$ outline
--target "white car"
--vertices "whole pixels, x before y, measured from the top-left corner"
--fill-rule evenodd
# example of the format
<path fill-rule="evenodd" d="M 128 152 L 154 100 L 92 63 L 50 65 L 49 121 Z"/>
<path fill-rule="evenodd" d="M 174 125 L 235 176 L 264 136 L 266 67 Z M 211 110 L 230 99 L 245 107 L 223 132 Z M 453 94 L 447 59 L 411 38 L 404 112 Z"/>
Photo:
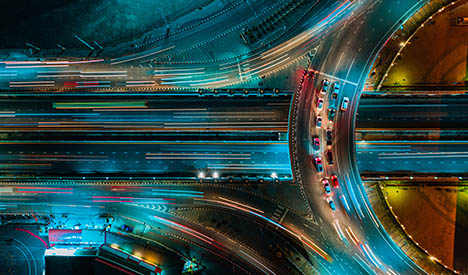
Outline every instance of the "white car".
<path fill-rule="evenodd" d="M 328 90 L 329 86 L 329 81 L 327 79 L 323 79 L 322 81 L 322 85 L 320 91 L 321 94 L 326 94 Z"/>
<path fill-rule="evenodd" d="M 316 103 L 316 107 L 318 111 L 321 111 L 323 108 L 324 103 L 324 99 L 322 98 L 318 98 Z"/>
<path fill-rule="evenodd" d="M 316 119 L 316 128 L 321 128 L 322 124 L 322 118 L 321 116 L 317 116 Z"/>
<path fill-rule="evenodd" d="M 342 111 L 346 111 L 348 107 L 349 103 L 349 99 L 348 97 L 344 97 L 342 101 L 341 108 Z"/>

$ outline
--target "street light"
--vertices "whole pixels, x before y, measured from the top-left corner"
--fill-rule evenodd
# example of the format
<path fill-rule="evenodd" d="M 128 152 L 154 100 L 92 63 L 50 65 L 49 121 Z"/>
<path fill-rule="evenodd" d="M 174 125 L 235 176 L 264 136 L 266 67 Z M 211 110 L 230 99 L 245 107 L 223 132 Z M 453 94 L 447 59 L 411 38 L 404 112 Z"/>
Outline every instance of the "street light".
<path fill-rule="evenodd" d="M 215 173 L 214 171 L 212 176 L 214 179 L 218 179 L 219 177 L 219 173 L 215 171 Z"/>
<path fill-rule="evenodd" d="M 205 176 L 204 172 L 199 172 L 198 174 L 198 178 L 201 179 L 205 178 Z"/>

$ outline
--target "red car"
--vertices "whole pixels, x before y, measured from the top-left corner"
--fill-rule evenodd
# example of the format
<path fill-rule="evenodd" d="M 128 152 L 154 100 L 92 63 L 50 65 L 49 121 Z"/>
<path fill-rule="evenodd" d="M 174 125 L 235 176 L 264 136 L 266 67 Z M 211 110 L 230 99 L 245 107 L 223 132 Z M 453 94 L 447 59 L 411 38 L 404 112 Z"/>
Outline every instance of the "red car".
<path fill-rule="evenodd" d="M 333 188 L 339 188 L 339 181 L 337 176 L 333 174 L 330 178 L 333 186 L 335 187 Z"/>

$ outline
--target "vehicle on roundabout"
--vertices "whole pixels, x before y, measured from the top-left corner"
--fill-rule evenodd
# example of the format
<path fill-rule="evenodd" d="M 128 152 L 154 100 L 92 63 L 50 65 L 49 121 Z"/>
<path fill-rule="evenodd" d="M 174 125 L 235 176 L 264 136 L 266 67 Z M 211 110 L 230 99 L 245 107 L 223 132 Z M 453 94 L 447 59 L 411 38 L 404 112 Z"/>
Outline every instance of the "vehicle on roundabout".
<path fill-rule="evenodd" d="M 326 153 L 326 157 L 327 161 L 330 166 L 333 165 L 334 165 L 333 154 L 331 150 L 327 150 Z"/>
<path fill-rule="evenodd" d="M 342 103 L 341 105 L 341 109 L 342 111 L 346 111 L 348 109 L 349 103 L 349 98 L 347 97 L 343 97 Z"/>
<path fill-rule="evenodd" d="M 333 130 L 329 128 L 327 128 L 326 131 L 326 140 L 327 146 L 331 146 L 333 142 Z"/>
<path fill-rule="evenodd" d="M 320 111 L 323 109 L 324 103 L 324 99 L 319 97 L 318 99 L 317 97 L 316 108 L 319 112 Z"/>
<path fill-rule="evenodd" d="M 322 183 L 324 187 L 326 195 L 327 194 L 331 194 L 331 189 L 330 184 L 328 179 L 324 179 L 323 178 Z"/>
<path fill-rule="evenodd" d="M 325 95 L 327 93 L 329 86 L 329 81 L 327 79 L 323 79 L 321 85 L 320 93 Z"/>
<path fill-rule="evenodd" d="M 331 107 L 329 108 L 334 107 L 336 109 L 338 98 L 340 90 L 340 85 L 337 83 L 336 82 L 333 86 L 332 94 L 331 94 L 329 106 Z"/>
<path fill-rule="evenodd" d="M 339 188 L 339 181 L 338 177 L 334 174 L 332 174 L 330 178 L 331 181 L 333 186 L 335 187 L 333 188 Z"/>
<path fill-rule="evenodd" d="M 334 121 L 336 114 L 336 109 L 334 107 L 330 107 L 328 110 L 328 118 L 330 122 L 334 122 Z"/>
<path fill-rule="evenodd" d="M 332 99 L 336 100 L 338 97 L 340 91 L 340 87 L 339 83 L 334 83 L 333 88 L 333 93 L 332 91 L 331 99 Z"/>
<path fill-rule="evenodd" d="M 314 158 L 315 165 L 317 172 L 321 173 L 322 171 L 323 173 L 323 163 L 321 158 L 319 157 L 315 157 L 315 160 Z"/>
<path fill-rule="evenodd" d="M 332 198 L 328 197 L 327 200 L 328 203 L 330 208 L 334 211 L 336 210 L 336 207 L 334 201 L 333 202 Z"/>
<path fill-rule="evenodd" d="M 316 128 L 321 128 L 322 124 L 322 120 L 323 120 L 321 116 L 317 116 L 316 119 Z"/>
<path fill-rule="evenodd" d="M 312 144 L 313 148 L 315 151 L 319 151 L 320 149 L 320 139 L 318 137 L 314 137 L 316 138 L 313 138 L 313 142 Z"/>

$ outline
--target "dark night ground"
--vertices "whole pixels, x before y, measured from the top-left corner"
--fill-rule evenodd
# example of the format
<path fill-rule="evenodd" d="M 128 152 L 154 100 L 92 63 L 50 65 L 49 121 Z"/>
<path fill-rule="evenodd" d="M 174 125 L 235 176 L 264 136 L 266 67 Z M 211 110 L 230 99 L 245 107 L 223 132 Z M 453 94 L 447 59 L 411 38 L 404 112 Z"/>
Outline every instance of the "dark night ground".
<path fill-rule="evenodd" d="M 1 8 L 3 12 L 0 18 L 0 48 L 26 48 L 25 43 L 28 42 L 41 48 L 57 48 L 56 42 L 66 47 L 81 47 L 80 42 L 72 36 L 72 32 L 91 43 L 94 40 L 101 44 L 104 44 L 119 40 L 130 41 L 133 36 L 151 28 L 165 25 L 162 14 L 170 22 L 174 19 L 189 13 L 212 2 L 214 0 L 199 0 L 195 1 L 177 0 L 70 0 L 66 1 L 60 0 L 18 0 L 14 1 L 3 1 Z"/>

